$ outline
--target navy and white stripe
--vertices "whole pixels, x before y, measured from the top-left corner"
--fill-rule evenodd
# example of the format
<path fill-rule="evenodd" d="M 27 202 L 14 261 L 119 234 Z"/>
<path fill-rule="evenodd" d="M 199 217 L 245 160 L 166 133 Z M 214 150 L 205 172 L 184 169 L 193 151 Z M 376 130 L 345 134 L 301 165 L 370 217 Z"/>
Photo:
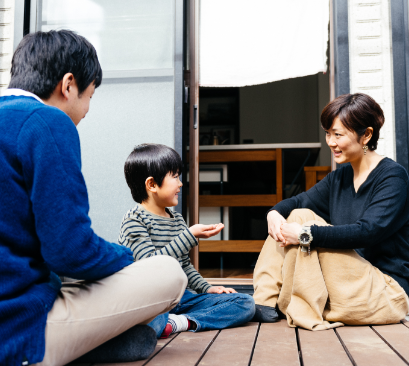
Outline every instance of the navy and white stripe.
<path fill-rule="evenodd" d="M 157 255 L 166 255 L 171 256 L 178 260 L 188 279 L 188 287 L 200 293 L 205 293 L 211 286 L 196 270 L 190 262 L 189 251 L 198 244 L 197 240 L 189 230 L 182 216 L 176 212 L 169 212 L 172 217 L 168 218 L 162 217 L 151 213 L 145 210 L 138 202 L 135 207 L 127 212 L 124 217 L 122 223 L 118 243 L 128 247 L 132 250 L 135 261 Z"/>

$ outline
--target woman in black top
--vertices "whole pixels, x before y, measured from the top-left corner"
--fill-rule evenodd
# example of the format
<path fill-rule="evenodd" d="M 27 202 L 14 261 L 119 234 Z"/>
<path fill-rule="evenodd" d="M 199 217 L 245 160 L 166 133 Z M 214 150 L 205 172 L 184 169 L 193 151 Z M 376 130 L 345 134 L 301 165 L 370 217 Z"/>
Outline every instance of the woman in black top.
<path fill-rule="evenodd" d="M 321 115 L 321 124 L 326 133 L 326 141 L 332 152 L 336 163 L 343 164 L 308 191 L 279 203 L 269 211 L 267 217 L 269 234 L 274 241 L 268 238 L 260 255 L 254 274 L 256 313 L 255 320 L 266 322 L 278 321 L 276 307 L 283 279 L 277 269 L 280 265 L 272 253 L 291 246 L 305 244 L 302 250 L 311 251 L 317 248 L 325 248 L 338 253 L 342 250 L 349 254 L 352 248 L 387 277 L 385 282 L 397 280 L 404 297 L 404 292 L 409 293 L 409 211 L 408 174 L 403 167 L 388 158 L 384 158 L 376 153 L 379 132 L 384 122 L 384 115 L 379 105 L 367 94 L 341 95 L 326 106 Z M 324 226 L 313 225 L 304 226 L 301 217 L 307 213 L 296 209 L 309 209 L 309 215 L 331 224 Z M 293 222 L 289 223 L 286 219 L 290 215 Z"/>

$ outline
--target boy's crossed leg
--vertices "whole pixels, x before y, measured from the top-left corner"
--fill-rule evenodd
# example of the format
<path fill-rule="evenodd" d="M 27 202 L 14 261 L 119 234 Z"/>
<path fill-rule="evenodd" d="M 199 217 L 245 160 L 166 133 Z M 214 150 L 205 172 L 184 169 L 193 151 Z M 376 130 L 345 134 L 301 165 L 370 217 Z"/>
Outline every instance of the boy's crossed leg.
<path fill-rule="evenodd" d="M 198 294 L 192 294 L 190 291 L 186 290 L 179 304 L 170 311 L 169 317 L 172 318 L 172 315 L 183 316 L 187 318 L 190 324 L 190 328 L 176 329 L 166 335 L 176 332 L 186 330 L 197 331 L 224 329 L 241 325 L 249 321 L 253 318 L 255 310 L 254 300 L 250 295 L 238 293 L 228 294 L 210 294 L 206 293 Z M 165 328 L 165 323 L 166 315 L 162 314 L 149 324 L 157 331 L 157 335 L 160 336 Z M 157 325 L 161 322 L 161 326 Z M 159 334 L 160 328 L 162 332 Z"/>

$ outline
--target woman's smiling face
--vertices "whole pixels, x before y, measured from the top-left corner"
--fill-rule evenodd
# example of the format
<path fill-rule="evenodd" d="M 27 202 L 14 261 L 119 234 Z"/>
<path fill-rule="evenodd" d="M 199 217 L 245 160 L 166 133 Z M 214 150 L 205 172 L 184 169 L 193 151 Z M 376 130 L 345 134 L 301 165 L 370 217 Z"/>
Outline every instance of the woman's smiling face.
<path fill-rule="evenodd" d="M 334 155 L 334 159 L 337 164 L 341 164 L 354 161 L 361 158 L 364 154 L 363 149 L 363 143 L 364 135 L 358 140 L 358 136 L 356 132 L 348 130 L 337 116 L 334 121 L 330 129 L 326 131 L 326 141 L 328 145 L 331 149 Z"/>

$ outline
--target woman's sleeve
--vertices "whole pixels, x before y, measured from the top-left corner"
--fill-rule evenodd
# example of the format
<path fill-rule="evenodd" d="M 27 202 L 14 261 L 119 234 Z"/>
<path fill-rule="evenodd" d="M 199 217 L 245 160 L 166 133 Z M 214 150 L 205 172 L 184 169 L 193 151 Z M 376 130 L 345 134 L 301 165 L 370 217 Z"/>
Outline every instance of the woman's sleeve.
<path fill-rule="evenodd" d="M 274 210 L 278 211 L 286 219 L 294 209 L 306 208 L 314 211 L 317 215 L 321 216 L 324 220 L 329 221 L 329 201 L 332 172 L 306 192 L 297 195 L 291 198 L 283 200 L 268 211 Z"/>
<path fill-rule="evenodd" d="M 365 211 L 364 215 L 357 221 L 353 224 L 347 225 L 325 226 L 312 226 L 311 231 L 313 238 L 312 246 L 317 247 L 339 249 L 354 249 L 363 248 L 376 245 L 388 238 L 401 228 L 408 219 L 403 213 L 406 203 L 408 192 L 408 182 L 399 177 L 389 177 L 377 185 L 372 200 Z"/>

